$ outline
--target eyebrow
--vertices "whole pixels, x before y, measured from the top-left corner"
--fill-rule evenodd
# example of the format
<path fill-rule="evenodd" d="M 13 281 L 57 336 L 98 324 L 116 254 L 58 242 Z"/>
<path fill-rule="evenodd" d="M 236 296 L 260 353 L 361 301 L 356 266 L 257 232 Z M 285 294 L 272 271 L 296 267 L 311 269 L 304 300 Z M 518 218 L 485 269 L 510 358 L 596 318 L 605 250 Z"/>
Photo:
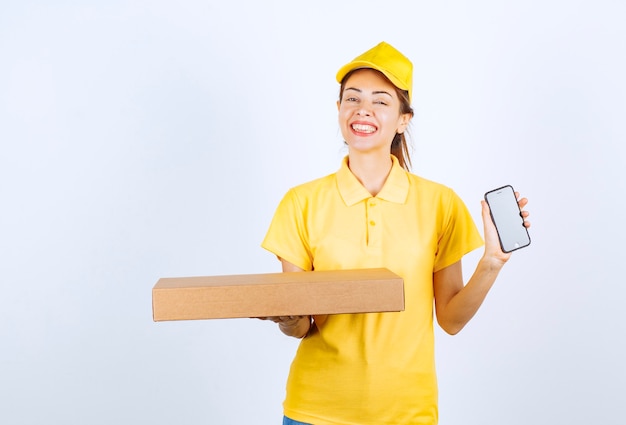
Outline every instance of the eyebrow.
<path fill-rule="evenodd" d="M 380 91 L 373 91 L 372 94 L 375 95 L 381 94 L 385 94 L 391 97 L 393 97 L 389 92 L 382 90 L 378 90 Z M 344 89 L 344 92 L 350 90 L 356 91 L 357 92 L 362 93 L 362 90 L 354 87 L 348 87 Z"/>

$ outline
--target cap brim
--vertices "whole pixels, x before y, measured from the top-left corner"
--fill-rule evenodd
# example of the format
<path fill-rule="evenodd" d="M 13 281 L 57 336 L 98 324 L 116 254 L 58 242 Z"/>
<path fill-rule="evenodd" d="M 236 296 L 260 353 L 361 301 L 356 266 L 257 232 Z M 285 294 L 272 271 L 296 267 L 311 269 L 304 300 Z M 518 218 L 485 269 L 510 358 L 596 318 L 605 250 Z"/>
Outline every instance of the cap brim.
<path fill-rule="evenodd" d="M 384 75 L 397 87 L 402 90 L 408 91 L 410 89 L 392 74 L 382 69 L 377 65 L 371 62 L 365 61 L 354 61 L 347 64 L 340 68 L 336 76 L 337 83 L 341 83 L 347 74 L 352 71 L 358 69 L 363 69 L 365 68 L 374 69 L 380 72 Z"/>

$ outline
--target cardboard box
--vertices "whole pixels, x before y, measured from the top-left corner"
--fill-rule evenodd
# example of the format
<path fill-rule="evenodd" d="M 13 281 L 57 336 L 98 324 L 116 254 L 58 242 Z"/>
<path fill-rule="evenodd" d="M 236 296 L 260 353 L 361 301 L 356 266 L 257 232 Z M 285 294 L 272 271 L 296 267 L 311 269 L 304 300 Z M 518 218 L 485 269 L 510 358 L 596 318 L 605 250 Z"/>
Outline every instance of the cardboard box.
<path fill-rule="evenodd" d="M 301 272 L 194 277 L 168 278 L 161 278 L 152 289 L 154 321 L 210 319 L 322 314 L 404 311 L 404 292 L 403 279 L 386 269 L 362 269 L 354 270 Z"/>

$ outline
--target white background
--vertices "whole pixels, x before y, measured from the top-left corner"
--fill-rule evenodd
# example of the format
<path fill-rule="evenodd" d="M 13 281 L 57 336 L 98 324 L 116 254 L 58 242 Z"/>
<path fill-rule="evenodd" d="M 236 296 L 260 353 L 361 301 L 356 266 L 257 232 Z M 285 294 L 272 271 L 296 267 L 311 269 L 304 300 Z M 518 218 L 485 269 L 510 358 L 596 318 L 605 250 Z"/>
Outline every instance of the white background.
<path fill-rule="evenodd" d="M 278 260 L 259 247 L 277 203 L 289 187 L 335 171 L 344 151 L 336 120 L 337 68 L 383 39 L 402 51 L 414 61 L 413 172 L 453 187 L 466 202 L 480 227 L 480 200 L 485 191 L 509 183 L 530 199 L 532 246 L 515 253 L 477 316 L 459 336 L 450 337 L 437 330 L 441 425 L 623 424 L 626 380 L 623 267 L 626 117 L 626 4 L 622 1 L 316 1 L 62 1 L 4 0 L 0 8 L 0 422 L 7 424 L 279 424 L 287 370 L 298 341 L 283 336 L 272 323 L 249 319 L 153 323 L 151 313 L 151 289 L 160 277 L 278 272 Z M 468 278 L 481 252 L 468 255 L 463 266 Z"/>

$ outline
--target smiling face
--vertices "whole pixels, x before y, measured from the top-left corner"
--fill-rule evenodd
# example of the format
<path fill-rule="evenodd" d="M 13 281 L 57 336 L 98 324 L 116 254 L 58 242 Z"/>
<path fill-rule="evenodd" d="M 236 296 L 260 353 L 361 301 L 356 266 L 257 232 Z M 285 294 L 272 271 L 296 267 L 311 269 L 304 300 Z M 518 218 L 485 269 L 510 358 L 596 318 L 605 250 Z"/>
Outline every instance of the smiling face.
<path fill-rule="evenodd" d="M 396 134 L 404 132 L 411 118 L 411 114 L 402 114 L 400 101 L 395 86 L 380 73 L 371 69 L 359 69 L 350 74 L 344 84 L 338 104 L 340 129 L 351 153 L 375 153 L 388 156 L 390 152 L 391 144 Z"/>

